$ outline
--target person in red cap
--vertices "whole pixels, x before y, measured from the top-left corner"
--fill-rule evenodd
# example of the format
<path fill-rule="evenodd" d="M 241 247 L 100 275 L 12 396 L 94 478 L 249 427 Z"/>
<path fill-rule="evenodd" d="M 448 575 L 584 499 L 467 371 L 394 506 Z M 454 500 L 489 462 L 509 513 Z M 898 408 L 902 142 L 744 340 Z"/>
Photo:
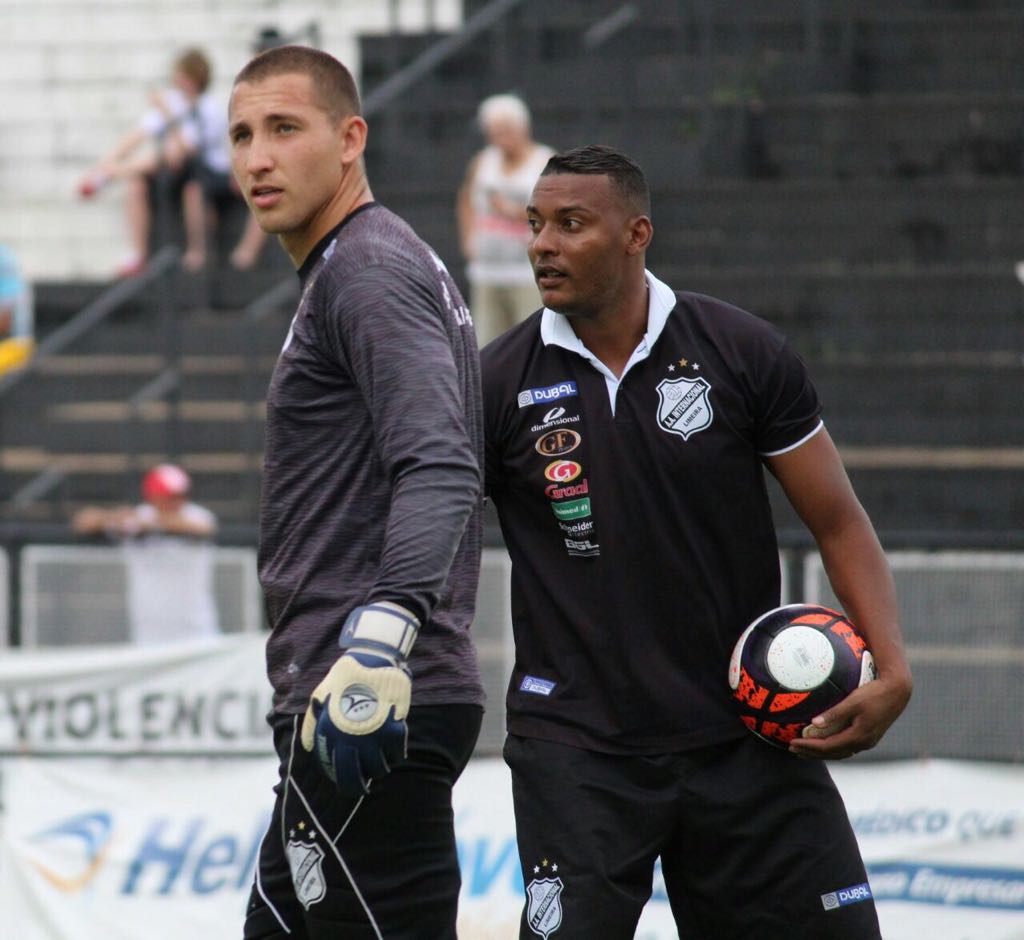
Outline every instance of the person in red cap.
<path fill-rule="evenodd" d="M 141 491 L 144 502 L 136 506 L 122 506 L 111 508 L 86 507 L 73 516 L 72 529 L 80 535 L 105 535 L 123 544 L 127 569 L 128 626 L 132 640 L 143 645 L 212 636 L 219 633 L 213 590 L 213 538 L 216 532 L 216 519 L 211 511 L 190 501 L 191 479 L 185 470 L 173 464 L 158 464 L 143 476 Z"/>

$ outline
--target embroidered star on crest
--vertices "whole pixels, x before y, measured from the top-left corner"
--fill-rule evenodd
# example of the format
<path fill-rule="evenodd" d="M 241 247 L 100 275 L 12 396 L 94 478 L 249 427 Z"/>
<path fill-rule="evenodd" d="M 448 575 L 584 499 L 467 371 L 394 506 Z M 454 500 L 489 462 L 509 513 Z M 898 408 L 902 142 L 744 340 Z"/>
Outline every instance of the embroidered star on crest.
<path fill-rule="evenodd" d="M 667 368 L 668 372 L 674 372 L 676 368 L 674 364 L 669 364 Z"/>
<path fill-rule="evenodd" d="M 684 358 L 681 358 L 678 362 L 679 366 L 684 367 L 688 366 L 688 360 Z"/>

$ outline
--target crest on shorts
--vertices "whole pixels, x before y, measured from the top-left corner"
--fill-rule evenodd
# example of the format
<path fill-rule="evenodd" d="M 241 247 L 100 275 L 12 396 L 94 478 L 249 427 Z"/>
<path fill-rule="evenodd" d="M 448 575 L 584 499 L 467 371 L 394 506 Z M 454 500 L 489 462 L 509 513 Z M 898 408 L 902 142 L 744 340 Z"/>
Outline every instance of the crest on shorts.
<path fill-rule="evenodd" d="M 713 420 L 713 409 L 709 399 L 710 383 L 701 377 L 692 379 L 681 377 L 673 379 L 663 379 L 657 386 L 659 401 L 657 415 L 658 425 L 666 432 L 681 435 L 685 441 L 691 435 L 708 427 Z"/>
<path fill-rule="evenodd" d="M 560 897 L 564 886 L 560 878 L 533 879 L 526 888 L 527 896 L 527 921 L 532 931 L 546 940 L 562 924 L 562 909 Z"/>
<path fill-rule="evenodd" d="M 285 848 L 297 898 L 307 910 L 314 904 L 322 900 L 326 893 L 326 884 L 322 863 L 325 853 L 318 844 L 290 840 Z"/>

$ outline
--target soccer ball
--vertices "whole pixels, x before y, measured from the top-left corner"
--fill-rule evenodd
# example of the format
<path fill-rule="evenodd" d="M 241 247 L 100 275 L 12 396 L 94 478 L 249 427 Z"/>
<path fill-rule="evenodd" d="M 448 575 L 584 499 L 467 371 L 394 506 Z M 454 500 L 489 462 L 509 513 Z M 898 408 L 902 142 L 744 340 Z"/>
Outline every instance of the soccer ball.
<path fill-rule="evenodd" d="M 783 749 L 808 726 L 812 718 L 836 704 L 861 685 L 876 678 L 874 661 L 865 641 L 856 628 L 842 613 L 818 605 L 794 604 L 770 610 L 748 626 L 735 645 L 729 665 L 728 680 L 742 721 L 754 734 Z"/>

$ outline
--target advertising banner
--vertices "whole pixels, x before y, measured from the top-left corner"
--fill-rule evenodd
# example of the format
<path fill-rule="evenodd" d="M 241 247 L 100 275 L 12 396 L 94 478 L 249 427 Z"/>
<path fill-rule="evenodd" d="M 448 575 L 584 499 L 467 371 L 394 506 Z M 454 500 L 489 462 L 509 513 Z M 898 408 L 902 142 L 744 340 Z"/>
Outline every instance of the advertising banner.
<path fill-rule="evenodd" d="M 149 647 L 117 645 L 58 651 L 9 650 L 0 659 L 0 752 L 45 755 L 99 753 L 269 753 L 270 737 L 265 718 L 272 700 L 264 664 L 265 636 L 243 635 Z"/>
<path fill-rule="evenodd" d="M 186 645 L 37 652 L 11 651 L 0 659 L 0 911 L 0 936 L 31 940 L 217 940 L 237 936 L 272 798 L 277 766 L 264 716 L 271 702 L 263 664 L 263 637 L 239 636 Z M 886 940 L 1024 940 L 1024 765 L 944 761 L 834 763 L 830 769 L 843 795 L 864 856 Z M 455 791 L 456 830 L 463 877 L 459 940 L 510 940 L 516 935 L 523 899 L 528 897 L 540 931 L 558 937 L 559 890 L 564 886 L 557 859 L 542 859 L 524 886 L 516 850 L 509 773 L 497 758 L 473 760 Z M 659 871 L 637 933 L 638 940 L 675 940 L 676 933 Z"/>
<path fill-rule="evenodd" d="M 8 759 L 0 763 L 4 813 L 0 825 L 0 902 L 4 927 L 20 940 L 217 940 L 237 936 L 271 802 L 277 762 L 271 757 L 191 758 L 153 756 L 140 758 Z M 886 940 L 1024 940 L 1024 768 L 941 762 L 911 762 L 888 765 L 835 766 L 834 775 L 844 794 L 867 862 Z M 459 940 L 513 940 L 525 892 L 516 851 L 508 772 L 500 759 L 473 760 L 455 791 L 456 828 L 463 879 Z M 665 890 L 658 876 L 636 935 L 639 940 L 676 940 Z M 544 889 L 561 876 L 556 870 L 537 873 L 536 882 Z"/>

